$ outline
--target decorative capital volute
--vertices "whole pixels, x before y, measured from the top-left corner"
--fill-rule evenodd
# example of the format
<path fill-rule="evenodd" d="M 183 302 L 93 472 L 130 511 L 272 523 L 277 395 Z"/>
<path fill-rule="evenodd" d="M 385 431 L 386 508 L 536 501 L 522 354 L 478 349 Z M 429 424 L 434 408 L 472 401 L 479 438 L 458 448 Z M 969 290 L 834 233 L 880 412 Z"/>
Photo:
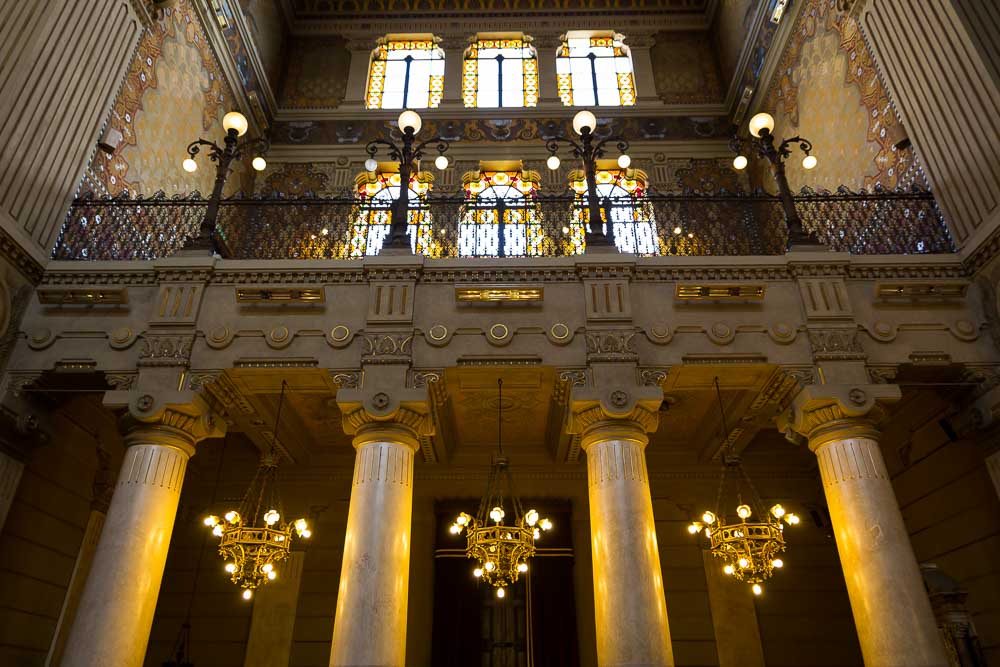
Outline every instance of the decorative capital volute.
<path fill-rule="evenodd" d="M 581 435 L 581 447 L 585 450 L 595 442 L 617 439 L 638 440 L 644 445 L 648 442 L 647 433 L 655 431 L 659 424 L 659 408 L 663 399 L 662 389 L 623 383 L 613 383 L 598 388 L 586 387 L 574 387 L 569 403 L 566 429 L 568 433 Z"/>
<path fill-rule="evenodd" d="M 830 440 L 851 437 L 877 437 L 878 432 L 875 425 L 885 416 L 885 406 L 901 399 L 899 386 L 884 384 L 862 385 L 849 384 L 837 385 L 822 385 L 807 385 L 796 395 L 788 409 L 777 418 L 777 426 L 794 442 L 804 437 L 813 451 Z"/>
<path fill-rule="evenodd" d="M 195 443 L 205 439 L 221 437 L 226 433 L 226 423 L 212 411 L 204 399 L 193 391 L 162 392 L 128 391 L 113 391 L 105 393 L 104 406 L 122 410 L 121 427 L 125 435 L 126 446 L 134 444 L 147 444 L 161 440 L 166 444 L 184 449 L 193 456 Z"/>
<path fill-rule="evenodd" d="M 430 402 L 427 397 L 427 389 L 403 389 L 396 391 L 356 389 L 343 389 L 338 394 L 337 398 L 343 417 L 343 426 L 346 434 L 354 436 L 354 447 L 373 441 L 388 440 L 408 445 L 415 450 L 419 448 L 420 438 L 432 435 L 435 431 Z"/>

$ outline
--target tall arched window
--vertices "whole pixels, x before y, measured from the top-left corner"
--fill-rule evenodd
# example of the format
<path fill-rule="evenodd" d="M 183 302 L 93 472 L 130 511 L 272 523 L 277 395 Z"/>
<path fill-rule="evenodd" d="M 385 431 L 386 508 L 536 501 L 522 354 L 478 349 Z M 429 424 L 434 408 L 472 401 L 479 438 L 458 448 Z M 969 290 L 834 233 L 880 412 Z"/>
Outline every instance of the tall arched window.
<path fill-rule="evenodd" d="M 561 99 L 565 106 L 630 106 L 635 104 L 636 95 L 631 57 L 622 35 L 611 32 L 571 31 L 564 36 L 562 44 L 557 53 L 557 87 Z"/>
<path fill-rule="evenodd" d="M 538 79 L 537 58 L 535 50 L 530 44 L 531 38 L 523 35 L 504 35 L 492 36 L 480 35 L 472 39 L 472 44 L 465 52 L 463 64 L 463 97 L 465 106 L 474 108 L 503 107 L 535 107 L 538 100 Z"/>
<path fill-rule="evenodd" d="M 378 45 L 372 54 L 366 91 L 366 106 L 370 109 L 400 109 L 435 108 L 441 103 L 444 81 L 444 51 L 437 45 L 440 40 L 430 35 L 389 35 L 378 40 Z"/>
<path fill-rule="evenodd" d="M 545 254 L 546 239 L 543 233 L 537 199 L 539 173 L 523 170 L 518 162 L 513 164 L 483 165 L 480 171 L 467 173 L 463 179 L 466 193 L 466 201 L 459 225 L 458 252 L 459 256 L 493 257 L 538 256 Z"/>
<path fill-rule="evenodd" d="M 638 169 L 619 169 L 613 160 L 598 160 L 597 191 L 604 221 L 611 221 L 616 245 L 620 251 L 643 255 L 659 255 L 660 249 L 652 208 L 645 200 L 647 174 Z M 571 187 L 576 194 L 573 221 L 570 227 L 570 239 L 577 252 L 582 252 L 586 225 L 589 218 L 587 205 L 588 189 L 584 173 L 577 170 L 570 173 Z"/>
<path fill-rule="evenodd" d="M 376 172 L 363 172 L 356 177 L 358 203 L 352 216 L 348 252 L 350 258 L 378 255 L 389 234 L 392 216 L 391 205 L 399 196 L 401 184 L 397 164 L 381 164 Z M 407 231 L 410 238 L 411 249 L 414 253 L 432 256 L 440 255 L 440 249 L 433 239 L 431 220 L 426 204 L 426 196 L 433 181 L 433 176 L 425 171 L 411 176 L 408 191 L 409 210 Z"/>

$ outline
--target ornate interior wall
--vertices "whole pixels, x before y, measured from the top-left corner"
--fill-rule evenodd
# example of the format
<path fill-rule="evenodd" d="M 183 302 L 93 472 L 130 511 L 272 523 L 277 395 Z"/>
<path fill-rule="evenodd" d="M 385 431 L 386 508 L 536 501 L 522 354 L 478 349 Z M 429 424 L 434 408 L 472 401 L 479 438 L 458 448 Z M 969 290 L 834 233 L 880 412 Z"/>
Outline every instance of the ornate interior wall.
<path fill-rule="evenodd" d="M 181 168 L 187 144 L 200 136 L 220 142 L 224 132 L 221 122 L 224 114 L 235 107 L 234 97 L 210 45 L 200 18 L 189 0 L 180 0 L 174 7 L 166 10 L 163 17 L 144 32 L 111 111 L 108 126 L 121 132 L 122 140 L 112 155 L 97 150 L 86 172 L 81 189 L 99 194 L 117 195 L 125 191 L 150 195 L 159 190 L 172 194 L 197 190 L 206 195 L 211 192 L 215 173 L 203 156 L 197 173 L 189 174 Z M 248 169 L 239 164 L 227 185 L 227 193 L 250 187 Z"/>
<path fill-rule="evenodd" d="M 856 19 L 837 9 L 835 0 L 806 0 L 798 13 L 796 23 L 765 96 L 763 107 L 775 116 L 775 136 L 782 138 L 800 134 L 812 141 L 820 164 L 811 172 L 806 172 L 795 155 L 787 163 L 788 180 L 794 191 L 804 186 L 834 190 L 841 185 L 856 190 L 873 188 L 877 184 L 888 189 L 926 184 L 913 148 L 898 149 L 894 146 L 907 135 L 877 74 L 872 56 L 865 44 Z M 773 190 L 773 180 L 759 169 L 757 174 Z"/>

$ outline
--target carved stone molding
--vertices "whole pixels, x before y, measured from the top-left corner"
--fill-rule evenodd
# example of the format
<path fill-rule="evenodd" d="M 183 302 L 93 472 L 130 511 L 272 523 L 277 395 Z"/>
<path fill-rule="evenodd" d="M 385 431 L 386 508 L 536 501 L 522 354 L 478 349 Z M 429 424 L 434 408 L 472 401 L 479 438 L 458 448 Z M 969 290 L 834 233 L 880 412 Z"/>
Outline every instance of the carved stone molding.
<path fill-rule="evenodd" d="M 113 390 L 105 395 L 105 405 L 114 408 L 126 408 L 121 420 L 126 446 L 137 445 L 162 444 L 185 450 L 190 457 L 194 452 L 194 445 L 201 440 L 225 435 L 226 423 L 212 411 L 207 402 L 192 392 L 177 392 L 145 393 L 141 391 L 118 392 Z"/>
<path fill-rule="evenodd" d="M 362 373 L 359 371 L 331 371 L 332 380 L 341 388 L 356 389 L 361 386 L 362 378 Z"/>
<path fill-rule="evenodd" d="M 143 335 L 139 354 L 138 367 L 185 367 L 189 365 L 192 346 L 194 339 L 194 334 L 155 334 L 147 333 Z"/>
<path fill-rule="evenodd" d="M 863 360 L 868 357 L 862 347 L 858 337 L 857 328 L 836 328 L 834 329 L 808 329 L 808 336 L 815 361 L 826 361 Z"/>
<path fill-rule="evenodd" d="M 625 361 L 630 362 L 639 360 L 633 341 L 636 331 L 629 329 L 588 330 L 585 334 L 588 362 L 615 361 Z"/>
<path fill-rule="evenodd" d="M 789 435 L 797 434 L 808 439 L 810 448 L 814 450 L 832 440 L 853 437 L 864 437 L 877 438 L 876 424 L 885 416 L 884 405 L 900 400 L 901 392 L 898 386 L 885 384 L 855 385 L 824 385 L 806 385 L 794 398 L 791 405 L 777 420 L 779 430 Z"/>
<path fill-rule="evenodd" d="M 639 384 L 643 386 L 658 387 L 662 386 L 669 374 L 669 369 L 640 368 L 638 371 L 638 378 Z"/>
<path fill-rule="evenodd" d="M 412 356 L 412 345 L 413 335 L 411 331 L 406 333 L 370 333 L 360 334 L 364 344 L 364 349 L 361 360 L 363 364 L 389 364 L 410 363 Z"/>

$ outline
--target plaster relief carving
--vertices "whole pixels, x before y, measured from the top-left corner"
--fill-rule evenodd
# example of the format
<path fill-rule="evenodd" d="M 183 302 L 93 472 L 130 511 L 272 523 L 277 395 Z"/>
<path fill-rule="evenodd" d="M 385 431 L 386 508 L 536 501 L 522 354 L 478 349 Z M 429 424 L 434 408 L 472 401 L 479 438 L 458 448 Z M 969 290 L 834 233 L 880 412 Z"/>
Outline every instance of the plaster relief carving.
<path fill-rule="evenodd" d="M 868 332 L 873 338 L 882 342 L 889 342 L 895 339 L 897 334 L 897 327 L 889 323 L 880 321 L 875 323 L 868 331 Z"/>
<path fill-rule="evenodd" d="M 495 323 L 487 332 L 487 340 L 496 347 L 504 346 L 510 343 L 513 336 L 513 331 L 507 325 L 500 323 Z"/>
<path fill-rule="evenodd" d="M 361 373 L 356 371 L 350 371 L 346 372 L 339 372 L 331 374 L 333 382 L 337 384 L 339 388 L 355 389 L 361 386 Z"/>
<path fill-rule="evenodd" d="M 649 328 L 646 332 L 647 338 L 652 342 L 659 345 L 666 345 L 673 339 L 673 333 L 667 323 L 659 323 Z"/>
<path fill-rule="evenodd" d="M 771 327 L 768 331 L 770 338 L 777 343 L 786 345 L 791 343 L 795 340 L 797 332 L 793 326 L 783 322 L 779 322 Z"/>
<path fill-rule="evenodd" d="M 206 337 L 206 344 L 213 349 L 222 349 L 229 346 L 235 337 L 235 333 L 226 325 L 216 327 L 209 332 Z"/>
<path fill-rule="evenodd" d="M 105 374 L 105 382 L 115 390 L 128 391 L 133 389 L 138 378 L 137 374 L 131 373 L 124 373 L 122 374 Z"/>
<path fill-rule="evenodd" d="M 413 371 L 411 374 L 411 386 L 414 388 L 424 388 L 431 384 L 441 382 L 443 372 L 440 371 Z"/>
<path fill-rule="evenodd" d="M 639 369 L 639 381 L 640 385 L 645 386 L 660 387 L 665 382 L 669 372 L 667 369 Z"/>
<path fill-rule="evenodd" d="M 197 372 L 189 373 L 187 377 L 187 388 L 194 391 L 200 391 L 210 384 L 215 383 L 221 373 L 217 371 L 210 371 L 208 372 Z"/>
<path fill-rule="evenodd" d="M 113 329 L 109 336 L 109 344 L 113 349 L 120 350 L 128 348 L 135 342 L 136 338 L 135 332 L 129 327 L 120 327 Z"/>
<path fill-rule="evenodd" d="M 51 330 L 47 328 L 39 328 L 31 331 L 28 336 L 28 344 L 31 349 L 38 350 L 45 349 L 55 342 L 56 338 Z"/>
<path fill-rule="evenodd" d="M 363 334 L 365 349 L 362 358 L 362 363 L 386 364 L 401 363 L 410 363 L 412 351 L 412 333 L 404 334 Z"/>
<path fill-rule="evenodd" d="M 898 368 L 894 366 L 880 366 L 876 367 L 869 367 L 868 371 L 869 376 L 873 384 L 891 384 L 895 382 L 898 372 Z"/>
<path fill-rule="evenodd" d="M 279 325 L 271 329 L 266 337 L 266 341 L 269 346 L 275 349 L 282 349 L 286 347 L 292 342 L 293 338 L 287 326 Z"/>
<path fill-rule="evenodd" d="M 710 340 L 715 343 L 721 345 L 725 345 L 731 343 L 735 337 L 735 331 L 730 325 L 720 322 L 714 324 L 708 329 L 707 334 Z"/>
<path fill-rule="evenodd" d="M 354 336 L 350 328 L 344 325 L 336 325 L 330 329 L 326 336 L 327 343 L 333 347 L 339 349 L 346 347 L 352 342 Z"/>
<path fill-rule="evenodd" d="M 814 357 L 817 361 L 826 360 L 863 360 L 867 358 L 858 338 L 857 329 L 815 329 L 809 330 L 808 334 Z"/>
<path fill-rule="evenodd" d="M 442 347 L 450 343 L 453 332 L 446 326 L 439 323 L 430 327 L 424 338 L 427 343 L 435 347 Z"/>
<path fill-rule="evenodd" d="M 162 367 L 181 366 L 186 367 L 189 363 L 194 334 L 169 335 L 147 334 L 143 335 L 138 364 L 141 367 Z"/>
<path fill-rule="evenodd" d="M 978 330 L 974 323 L 968 320 L 957 320 L 951 328 L 952 334 L 958 339 L 970 342 L 978 338 Z"/>
<path fill-rule="evenodd" d="M 547 332 L 547 337 L 552 344 L 559 345 L 566 345 L 572 341 L 573 337 L 573 332 L 567 324 L 561 322 L 553 324 Z"/>
<path fill-rule="evenodd" d="M 632 330 L 607 330 L 603 331 L 589 331 L 585 334 L 587 347 L 588 361 L 636 361 L 638 357 L 633 340 L 636 332 Z"/>

